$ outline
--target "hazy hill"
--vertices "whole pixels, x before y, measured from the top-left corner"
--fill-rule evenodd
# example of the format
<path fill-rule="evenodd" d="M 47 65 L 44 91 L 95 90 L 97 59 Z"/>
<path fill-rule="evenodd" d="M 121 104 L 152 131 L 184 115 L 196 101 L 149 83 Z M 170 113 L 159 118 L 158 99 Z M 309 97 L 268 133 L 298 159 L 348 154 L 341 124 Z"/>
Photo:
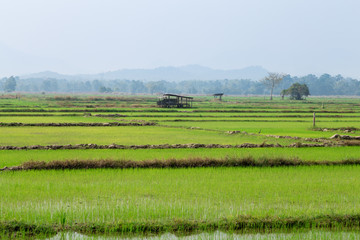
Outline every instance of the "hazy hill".
<path fill-rule="evenodd" d="M 259 66 L 254 66 L 241 69 L 227 70 L 219 70 L 197 65 L 186 65 L 188 66 L 176 67 L 161 67 L 153 69 L 126 69 L 95 74 L 65 75 L 49 71 L 31 74 L 20 77 L 24 79 L 29 78 L 49 78 L 73 80 L 91 80 L 95 79 L 104 80 L 124 79 L 135 80 L 151 81 L 164 80 L 171 81 L 194 80 L 210 80 L 233 79 L 245 79 L 258 80 L 262 78 L 267 74 L 267 70 Z"/>

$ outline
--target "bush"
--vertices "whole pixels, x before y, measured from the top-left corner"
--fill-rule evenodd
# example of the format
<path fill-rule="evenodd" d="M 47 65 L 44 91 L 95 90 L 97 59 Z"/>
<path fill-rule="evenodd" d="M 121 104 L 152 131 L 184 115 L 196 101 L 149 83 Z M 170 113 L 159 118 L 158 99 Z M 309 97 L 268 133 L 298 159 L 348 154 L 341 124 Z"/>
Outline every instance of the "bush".
<path fill-rule="evenodd" d="M 304 96 L 305 97 L 309 96 L 310 94 L 308 86 L 305 84 L 295 83 L 291 85 L 290 88 L 282 90 L 281 92 L 281 96 L 290 95 L 290 99 L 295 100 L 302 100 Z"/>

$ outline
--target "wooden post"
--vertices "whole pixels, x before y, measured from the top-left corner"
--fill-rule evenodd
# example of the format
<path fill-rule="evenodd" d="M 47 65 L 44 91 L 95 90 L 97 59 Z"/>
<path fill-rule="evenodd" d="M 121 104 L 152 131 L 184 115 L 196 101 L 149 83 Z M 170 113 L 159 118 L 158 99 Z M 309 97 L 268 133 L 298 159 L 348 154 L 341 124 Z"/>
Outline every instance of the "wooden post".
<path fill-rule="evenodd" d="M 316 115 L 314 111 L 313 113 L 313 127 L 315 127 L 316 123 Z"/>

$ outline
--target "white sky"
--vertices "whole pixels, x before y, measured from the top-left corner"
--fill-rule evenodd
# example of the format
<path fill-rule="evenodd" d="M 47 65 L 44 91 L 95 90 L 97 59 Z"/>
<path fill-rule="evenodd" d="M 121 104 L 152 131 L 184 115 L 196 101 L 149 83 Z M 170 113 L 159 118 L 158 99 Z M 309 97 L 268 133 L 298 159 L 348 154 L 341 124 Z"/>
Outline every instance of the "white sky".
<path fill-rule="evenodd" d="M 178 66 L 190 64 L 198 64 L 218 69 L 233 69 L 256 65 L 260 65 L 271 71 L 277 71 L 297 75 L 330 73 L 360 78 L 360 0 L 354 0 L 127 0 L 0 0 L 0 76 L 15 75 L 48 70 L 64 73 L 93 73 L 128 68 L 153 68 L 161 66 Z"/>

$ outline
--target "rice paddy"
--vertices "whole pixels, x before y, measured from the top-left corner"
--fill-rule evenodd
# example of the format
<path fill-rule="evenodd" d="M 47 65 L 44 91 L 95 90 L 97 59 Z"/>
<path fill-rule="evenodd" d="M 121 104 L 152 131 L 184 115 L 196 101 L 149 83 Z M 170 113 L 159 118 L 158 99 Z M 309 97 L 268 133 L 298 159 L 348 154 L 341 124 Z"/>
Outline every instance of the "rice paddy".
<path fill-rule="evenodd" d="M 64 213 L 66 217 L 66 223 L 70 225 L 74 223 L 96 223 L 107 224 L 119 222 L 128 223 L 137 223 L 148 222 L 167 223 L 177 219 L 188 221 L 198 221 L 211 222 L 226 219 L 232 220 L 241 217 L 251 216 L 261 219 L 279 219 L 306 217 L 310 218 L 325 215 L 357 215 L 360 204 L 360 187 L 359 174 L 360 166 L 343 166 L 335 167 L 262 168 L 156 169 L 114 170 L 83 170 L 61 171 L 51 170 L 47 171 L 5 172 L 1 178 L 1 220 L 8 221 L 15 219 L 21 222 L 27 222 L 43 224 L 48 223 L 58 224 L 60 220 L 59 214 Z"/>
<path fill-rule="evenodd" d="M 284 231 L 299 239 L 310 231 L 323 236 L 356 236 L 343 231 L 357 231 L 360 226 L 360 165 L 360 140 L 329 139 L 335 134 L 355 137 L 360 135 L 360 109 L 359 98 L 309 98 L 305 101 L 274 100 L 268 101 L 258 97 L 227 97 L 224 102 L 213 101 L 208 97 L 195 97 L 194 108 L 182 109 L 164 109 L 154 106 L 156 96 L 49 96 L 25 95 L 19 100 L 8 95 L 0 98 L 0 146 L 30 147 L 16 150 L 0 150 L 0 236 L 34 236 L 39 234 L 52 235 L 66 231 L 88 234 L 109 234 L 125 238 L 133 234 L 154 234 L 159 237 L 169 234 L 183 234 L 219 231 L 236 239 L 253 239 L 254 235 L 266 232 L 265 239 L 278 231 Z M 258 161 L 281 159 L 288 161 L 321 162 L 338 162 L 337 166 L 325 165 L 260 167 L 238 166 L 144 168 L 116 169 L 101 168 L 64 170 L 30 170 L 14 171 L 6 169 L 36 162 L 73 161 L 187 161 L 193 159 L 201 161 L 228 159 L 252 159 Z M 76 123 L 113 123 L 150 123 L 154 125 L 122 126 L 75 126 Z M 124 149 L 85 149 L 82 144 L 123 145 Z M 80 145 L 75 149 L 30 149 L 38 145 Z M 190 144 L 213 144 L 212 148 L 194 147 Z M 49 124 L 42 126 L 8 125 L 12 123 L 33 124 Z M 48 123 L 73 123 L 69 126 L 53 126 Z M 234 147 L 241 144 L 248 146 L 258 144 L 269 147 Z M 316 112 L 316 125 L 313 127 L 313 112 Z M 279 235 L 285 239 L 291 235 Z M 317 148 L 310 144 L 321 144 Z M 146 145 L 146 149 L 136 147 Z M 162 145 L 161 149 L 152 145 Z"/>
<path fill-rule="evenodd" d="M 226 149 L 220 148 L 206 149 L 202 148 L 190 149 L 106 149 L 85 149 L 63 150 L 32 150 L 28 151 L 10 150 L 1 152 L 1 157 L 0 168 L 7 167 L 17 166 L 25 162 L 38 161 L 44 161 L 48 162 L 56 160 L 99 160 L 103 159 L 120 160 L 129 160 L 140 161 L 152 159 L 164 160 L 171 159 L 207 158 L 231 158 L 252 157 L 256 159 L 265 158 L 285 158 L 292 159 L 297 158 L 304 161 L 337 161 L 355 159 L 360 159 L 359 153 L 360 147 L 354 146 L 349 147 L 315 148 L 256 148 L 252 149 L 248 148 L 230 148 Z"/>

